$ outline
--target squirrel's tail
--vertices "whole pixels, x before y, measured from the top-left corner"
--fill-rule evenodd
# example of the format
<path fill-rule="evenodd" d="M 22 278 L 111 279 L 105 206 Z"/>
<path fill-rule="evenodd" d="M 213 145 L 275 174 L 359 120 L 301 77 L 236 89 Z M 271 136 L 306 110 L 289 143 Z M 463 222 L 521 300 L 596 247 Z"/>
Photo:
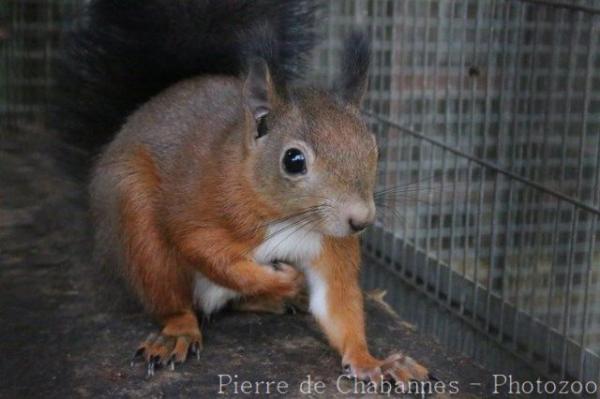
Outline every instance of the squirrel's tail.
<path fill-rule="evenodd" d="M 247 57 L 261 57 L 266 59 L 276 84 L 284 85 L 300 75 L 309 52 L 315 44 L 314 24 L 316 4 L 311 0 L 92 0 L 77 19 L 67 34 L 57 70 L 58 108 L 54 114 L 54 125 L 64 132 L 71 143 L 86 149 L 93 149 L 109 140 L 124 122 L 128 115 L 151 97 L 179 80 L 204 74 L 239 75 L 245 67 Z"/>

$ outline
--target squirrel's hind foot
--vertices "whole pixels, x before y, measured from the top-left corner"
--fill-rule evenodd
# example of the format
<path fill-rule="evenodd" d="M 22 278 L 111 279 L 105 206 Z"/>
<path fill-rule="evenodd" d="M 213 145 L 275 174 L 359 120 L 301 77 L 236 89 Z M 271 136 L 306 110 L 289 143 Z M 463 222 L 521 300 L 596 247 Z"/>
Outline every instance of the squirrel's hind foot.
<path fill-rule="evenodd" d="M 345 371 L 348 376 L 357 378 L 361 380 L 370 381 L 377 384 L 384 380 L 389 380 L 406 387 L 412 381 L 422 382 L 430 379 L 430 375 L 427 369 L 418 363 L 413 359 L 400 353 L 396 353 L 383 360 L 377 360 L 368 356 L 364 359 L 349 363 L 344 366 Z"/>
<path fill-rule="evenodd" d="M 187 314 L 172 317 L 167 320 L 164 327 L 160 333 L 151 333 L 140 345 L 133 356 L 132 366 L 138 358 L 143 358 L 146 365 L 146 373 L 148 377 L 154 375 L 156 369 L 167 366 L 173 371 L 175 368 L 175 363 L 184 363 L 189 354 L 194 355 L 199 359 L 200 351 L 202 348 L 202 339 L 197 320 L 195 315 L 186 313 Z"/>

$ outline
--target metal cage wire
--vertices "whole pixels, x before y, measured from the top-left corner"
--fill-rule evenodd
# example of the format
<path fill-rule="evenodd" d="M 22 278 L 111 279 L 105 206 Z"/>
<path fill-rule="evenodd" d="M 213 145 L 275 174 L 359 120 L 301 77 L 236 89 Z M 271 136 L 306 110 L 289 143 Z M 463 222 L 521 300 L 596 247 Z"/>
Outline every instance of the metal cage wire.
<path fill-rule="evenodd" d="M 327 40 L 317 61 L 325 81 L 334 78 L 342 34 L 361 22 L 370 33 L 373 44 L 373 65 L 365 114 L 380 142 L 379 188 L 390 193 L 379 200 L 381 219 L 364 240 L 365 253 L 384 271 L 416 287 L 471 326 L 547 376 L 598 381 L 600 372 L 600 294 L 598 288 L 600 273 L 600 183 L 600 91 L 598 25 L 599 2 L 561 2 L 501 0 L 473 1 L 418 0 L 330 1 Z M 461 348 L 493 368 L 496 361 L 473 346 Z M 396 306 L 403 300 L 393 296 L 394 287 L 388 287 Z M 368 284 L 385 284 L 385 278 Z"/>
<path fill-rule="evenodd" d="M 0 127 L 13 128 L 24 123 L 41 122 L 46 112 L 52 86 L 51 67 L 56 55 L 56 49 L 65 19 L 81 1 L 75 0 L 5 0 L 0 3 Z"/>

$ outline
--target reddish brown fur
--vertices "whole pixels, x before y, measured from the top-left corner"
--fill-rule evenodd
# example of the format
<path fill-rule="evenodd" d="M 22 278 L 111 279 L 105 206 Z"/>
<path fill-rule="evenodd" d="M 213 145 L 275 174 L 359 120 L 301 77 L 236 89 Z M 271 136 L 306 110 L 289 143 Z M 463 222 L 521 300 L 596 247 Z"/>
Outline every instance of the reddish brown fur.
<path fill-rule="evenodd" d="M 121 216 L 122 236 L 125 241 L 125 274 L 149 311 L 160 319 L 192 309 L 192 270 L 187 264 L 193 265 L 214 282 L 247 295 L 268 295 L 276 297 L 284 297 L 296 295 L 299 284 L 300 273 L 276 273 L 271 269 L 256 264 L 250 257 L 250 252 L 260 241 L 264 233 L 259 220 L 265 217 L 259 212 L 246 212 L 236 207 L 264 209 L 264 205 L 249 202 L 248 195 L 243 194 L 249 189 L 238 174 L 234 174 L 240 181 L 227 186 L 229 202 L 225 204 L 221 196 L 204 192 L 190 191 L 191 197 L 202 198 L 202 202 L 187 200 L 186 205 L 196 205 L 183 208 L 176 218 L 168 219 L 167 230 L 173 232 L 172 241 L 167 241 L 156 211 L 161 197 L 161 180 L 150 156 L 142 147 L 128 158 L 127 169 L 130 173 L 121 182 Z M 216 186 L 209 176 L 198 181 L 196 188 Z M 196 224 L 207 214 L 216 216 L 201 224 Z M 176 242 L 176 248 L 171 247 L 171 242 Z M 227 228 L 234 223 L 237 228 Z"/>
<path fill-rule="evenodd" d="M 192 295 L 190 283 L 190 271 L 180 262 L 176 253 L 170 249 L 162 234 L 157 218 L 155 205 L 159 193 L 161 181 L 151 157 L 145 149 L 141 147 L 130 155 L 127 169 L 129 173 L 120 183 L 120 211 L 122 234 L 125 250 L 124 272 L 143 303 L 150 312 L 160 318 L 192 309 Z"/>
<path fill-rule="evenodd" d="M 328 238 L 324 239 L 322 254 L 314 265 L 329 287 L 327 301 L 330 315 L 327 320 L 319 320 L 330 342 L 342 355 L 347 362 L 359 361 L 364 363 L 372 359 L 368 352 L 365 335 L 362 291 L 359 286 L 359 275 L 360 254 L 358 238 L 354 236 L 342 238 Z"/>
<path fill-rule="evenodd" d="M 319 323 L 327 336 L 331 345 L 339 351 L 343 358 L 343 363 L 351 367 L 350 371 L 360 378 L 369 379 L 376 382 L 389 377 L 404 383 L 414 380 L 423 380 L 428 378 L 428 370 L 410 358 L 399 354 L 394 354 L 384 360 L 380 360 L 372 356 L 368 349 L 365 333 L 365 327 L 362 292 L 359 286 L 359 276 L 360 254 L 359 239 L 355 236 L 340 238 L 326 237 L 321 255 L 315 264 L 315 268 L 325 281 L 328 287 L 327 298 L 327 317 L 318 319 Z"/>

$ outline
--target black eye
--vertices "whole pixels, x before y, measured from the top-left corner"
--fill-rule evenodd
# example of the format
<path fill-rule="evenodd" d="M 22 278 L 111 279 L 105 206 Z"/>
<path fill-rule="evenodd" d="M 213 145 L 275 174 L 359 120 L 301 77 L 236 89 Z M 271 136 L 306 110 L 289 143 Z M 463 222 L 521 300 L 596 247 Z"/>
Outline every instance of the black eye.
<path fill-rule="evenodd" d="M 283 160 L 283 165 L 286 172 L 292 175 L 294 175 L 306 173 L 306 162 L 304 154 L 299 150 L 295 148 L 291 148 L 286 151 Z"/>

